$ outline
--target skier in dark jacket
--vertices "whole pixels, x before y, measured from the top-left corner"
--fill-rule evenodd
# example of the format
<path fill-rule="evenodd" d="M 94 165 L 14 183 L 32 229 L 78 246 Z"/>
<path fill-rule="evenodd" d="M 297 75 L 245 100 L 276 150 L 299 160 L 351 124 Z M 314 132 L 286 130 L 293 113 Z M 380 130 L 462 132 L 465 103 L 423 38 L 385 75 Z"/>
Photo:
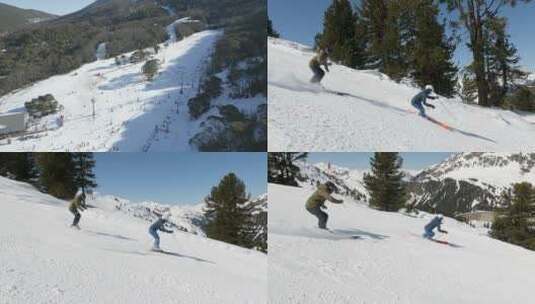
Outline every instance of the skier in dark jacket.
<path fill-rule="evenodd" d="M 72 224 L 71 227 L 75 228 L 80 229 L 79 224 L 81 217 L 80 211 L 83 211 L 82 212 L 87 209 L 86 202 L 85 204 L 86 197 L 85 192 L 84 194 L 82 190 L 78 191 L 74 198 L 70 203 L 68 208 L 70 212 L 74 215 L 74 219 Z"/>
<path fill-rule="evenodd" d="M 426 115 L 425 110 L 423 106 L 425 105 L 426 106 L 434 109 L 436 107 L 435 106 L 426 102 L 427 99 L 438 99 L 438 97 L 436 96 L 432 96 L 433 90 L 434 92 L 433 86 L 429 85 L 427 85 L 424 90 L 412 98 L 411 102 L 412 106 L 416 108 L 419 112 L 419 116 L 425 117 Z"/>
<path fill-rule="evenodd" d="M 443 216 L 440 214 L 436 216 L 424 227 L 424 235 L 423 233 L 424 238 L 432 239 L 435 235 L 436 234 L 432 231 L 436 228 L 437 228 L 438 232 L 447 234 L 447 231 L 441 229 L 441 227 L 443 220 Z"/>
<path fill-rule="evenodd" d="M 154 242 L 152 250 L 157 251 L 161 251 L 160 246 L 160 239 L 158 234 L 158 230 L 167 233 L 173 233 L 173 231 L 169 230 L 164 227 L 164 224 L 168 222 L 168 215 L 160 217 L 159 217 L 157 221 L 152 224 L 149 228 L 149 234 L 154 238 Z"/>
<path fill-rule="evenodd" d="M 311 197 L 307 200 L 306 205 L 306 210 L 318 218 L 318 225 L 320 229 L 327 229 L 326 225 L 328 218 L 328 214 L 320 209 L 326 209 L 326 207 L 324 204 L 326 200 L 328 200 L 333 203 L 340 204 L 344 201 L 332 197 L 331 195 L 335 190 L 336 186 L 331 182 L 327 182 L 327 183 L 319 185 L 317 189 Z"/>
<path fill-rule="evenodd" d="M 328 62 L 329 50 L 327 49 L 320 49 L 317 55 L 313 57 L 309 63 L 309 66 L 312 71 L 314 75 L 311 80 L 311 83 L 320 83 L 324 76 L 325 76 L 325 71 L 320 67 L 323 66 L 328 73 L 329 71 L 329 67 L 328 69 L 329 64 Z"/>

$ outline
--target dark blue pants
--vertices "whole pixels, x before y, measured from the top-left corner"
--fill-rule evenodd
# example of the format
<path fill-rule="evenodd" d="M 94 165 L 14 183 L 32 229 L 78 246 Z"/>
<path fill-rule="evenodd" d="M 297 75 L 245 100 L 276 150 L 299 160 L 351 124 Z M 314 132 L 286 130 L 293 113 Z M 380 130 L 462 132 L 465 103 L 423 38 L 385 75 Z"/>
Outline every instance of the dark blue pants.
<path fill-rule="evenodd" d="M 421 116 L 425 116 L 426 115 L 425 110 L 422 103 L 412 100 L 414 101 L 411 101 L 412 106 L 416 108 L 419 112 L 420 117 Z"/>
<path fill-rule="evenodd" d="M 161 248 L 160 247 L 160 239 L 158 234 L 156 230 L 149 229 L 149 233 L 154 239 L 153 247 L 157 249 Z"/>

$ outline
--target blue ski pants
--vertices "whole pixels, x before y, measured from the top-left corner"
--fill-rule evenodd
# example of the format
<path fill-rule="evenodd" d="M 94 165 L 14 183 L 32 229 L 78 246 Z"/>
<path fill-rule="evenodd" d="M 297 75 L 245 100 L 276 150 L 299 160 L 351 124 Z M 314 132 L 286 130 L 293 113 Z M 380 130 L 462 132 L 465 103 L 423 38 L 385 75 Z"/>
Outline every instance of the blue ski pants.
<path fill-rule="evenodd" d="M 412 106 L 416 108 L 419 112 L 420 117 L 421 116 L 425 116 L 425 110 L 422 103 L 417 101 L 413 101 L 415 100 L 411 101 Z"/>
<path fill-rule="evenodd" d="M 158 234 L 156 230 L 149 229 L 149 233 L 154 239 L 153 247 L 156 248 L 160 248 L 160 239 Z"/>

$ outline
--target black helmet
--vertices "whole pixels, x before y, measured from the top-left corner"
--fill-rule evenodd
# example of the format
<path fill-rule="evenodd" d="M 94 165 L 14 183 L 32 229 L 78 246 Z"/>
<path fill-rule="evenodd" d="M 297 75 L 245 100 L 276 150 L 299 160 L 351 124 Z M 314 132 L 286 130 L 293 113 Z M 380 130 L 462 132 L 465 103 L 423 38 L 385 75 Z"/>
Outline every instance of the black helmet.
<path fill-rule="evenodd" d="M 329 181 L 325 183 L 325 185 L 330 192 L 334 192 L 336 189 L 336 188 L 335 184 L 330 181 Z"/>

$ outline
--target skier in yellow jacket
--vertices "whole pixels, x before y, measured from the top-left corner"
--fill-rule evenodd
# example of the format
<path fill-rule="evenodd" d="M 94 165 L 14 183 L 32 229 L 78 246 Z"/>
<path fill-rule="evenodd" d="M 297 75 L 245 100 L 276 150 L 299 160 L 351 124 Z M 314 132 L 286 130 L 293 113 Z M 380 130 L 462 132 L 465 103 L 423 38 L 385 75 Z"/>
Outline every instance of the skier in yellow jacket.
<path fill-rule="evenodd" d="M 79 225 L 78 224 L 81 218 L 81 215 L 79 211 L 83 211 L 87 209 L 86 203 L 85 202 L 86 198 L 85 193 L 84 194 L 82 190 L 78 191 L 74 199 L 70 201 L 69 207 L 69 211 L 74 215 L 74 219 L 72 225 L 70 226 L 75 228 L 80 229 Z"/>
<path fill-rule="evenodd" d="M 317 189 L 307 201 L 306 204 L 306 210 L 318 218 L 318 225 L 320 229 L 327 229 L 326 225 L 328 218 L 328 214 L 320 209 L 325 209 L 326 207 L 324 204 L 327 200 L 333 203 L 339 204 L 343 203 L 343 200 L 338 200 L 330 195 L 335 191 L 336 187 L 332 182 L 327 182 L 324 184 L 320 184 Z"/>

